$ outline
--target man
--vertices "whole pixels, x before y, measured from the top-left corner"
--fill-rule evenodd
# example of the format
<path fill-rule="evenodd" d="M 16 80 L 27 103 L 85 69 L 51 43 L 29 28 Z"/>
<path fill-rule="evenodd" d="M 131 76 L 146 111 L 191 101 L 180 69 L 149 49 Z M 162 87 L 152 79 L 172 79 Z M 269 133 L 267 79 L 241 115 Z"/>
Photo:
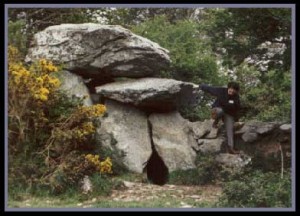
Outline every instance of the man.
<path fill-rule="evenodd" d="M 235 119 L 237 118 L 238 112 L 240 108 L 239 89 L 239 84 L 235 82 L 228 82 L 227 88 L 223 87 L 214 87 L 204 84 L 200 84 L 200 89 L 216 97 L 216 99 L 212 106 L 212 113 L 211 115 L 214 120 L 213 125 L 214 128 L 218 128 L 218 123 L 221 117 L 225 125 L 228 140 L 227 149 L 230 154 L 237 154 L 240 152 L 234 149 L 233 128 Z"/>

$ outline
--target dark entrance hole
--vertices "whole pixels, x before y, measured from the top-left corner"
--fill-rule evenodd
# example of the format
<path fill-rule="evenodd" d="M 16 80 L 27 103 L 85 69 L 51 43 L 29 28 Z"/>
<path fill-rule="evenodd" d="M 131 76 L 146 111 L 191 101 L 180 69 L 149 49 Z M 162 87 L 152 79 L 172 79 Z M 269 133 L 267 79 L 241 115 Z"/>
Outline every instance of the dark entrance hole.
<path fill-rule="evenodd" d="M 160 185 L 164 185 L 168 180 L 168 169 L 164 162 L 158 154 L 156 150 L 153 148 L 152 154 L 147 163 L 144 169 L 144 170 L 147 174 L 147 176 L 148 180 L 152 182 L 154 184 Z"/>

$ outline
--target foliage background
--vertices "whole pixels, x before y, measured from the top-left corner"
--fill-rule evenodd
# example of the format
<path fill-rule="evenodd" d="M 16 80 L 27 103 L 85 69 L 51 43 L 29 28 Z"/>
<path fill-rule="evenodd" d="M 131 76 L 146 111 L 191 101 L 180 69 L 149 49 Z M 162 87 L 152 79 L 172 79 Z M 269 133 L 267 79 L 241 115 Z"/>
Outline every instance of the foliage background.
<path fill-rule="evenodd" d="M 199 84 L 204 83 L 221 86 L 232 80 L 238 81 L 241 86 L 242 112 L 240 117 L 242 121 L 255 120 L 262 121 L 291 122 L 291 8 L 285 8 L 168 8 L 8 8 L 9 79 L 9 190 L 12 197 L 17 199 L 21 188 L 34 193 L 45 189 L 49 192 L 56 194 L 63 193 L 77 186 L 79 179 L 85 175 L 90 175 L 99 188 L 99 193 L 108 194 L 112 186 L 111 176 L 115 173 L 121 173 L 112 155 L 104 150 L 95 149 L 93 145 L 94 118 L 105 113 L 105 107 L 96 107 L 84 112 L 81 102 L 66 98 L 57 88 L 59 81 L 52 75 L 60 68 L 43 59 L 32 65 L 25 65 L 24 59 L 30 45 L 33 35 L 49 26 L 64 23 L 83 23 L 90 22 L 103 24 L 120 25 L 159 44 L 170 51 L 172 63 L 167 71 L 158 71 L 155 76 L 175 79 Z M 257 171 L 248 175 L 243 179 L 234 179 L 224 186 L 225 192 L 219 206 L 290 206 L 290 177 L 285 175 L 284 180 L 279 180 L 277 173 L 264 173 Z M 208 157 L 202 160 L 195 172 L 172 173 L 171 181 L 192 184 L 202 184 L 213 181 L 219 174 L 215 172 L 216 164 Z M 193 108 L 182 107 L 181 114 L 192 121 L 204 120 L 210 117 L 210 104 L 213 98 L 203 94 L 201 103 Z M 245 192 L 260 199 L 244 199 Z M 191 179 L 202 179 L 203 181 L 190 182 Z M 66 143 L 62 152 L 61 142 Z M 241 193 L 234 193 L 237 186 Z M 82 113 L 91 113 L 88 117 Z M 262 189 L 256 191 L 258 185 Z M 55 133 L 57 138 L 53 139 Z"/>
<path fill-rule="evenodd" d="M 9 43 L 19 49 L 23 58 L 29 46 L 31 39 L 35 33 L 49 26 L 64 23 L 78 23 L 91 22 L 105 24 L 120 25 L 159 44 L 170 51 L 172 62 L 170 69 L 166 71 L 160 71 L 155 76 L 164 77 L 193 82 L 197 84 L 204 83 L 223 86 L 230 80 L 240 81 L 243 106 L 242 120 L 280 121 L 291 122 L 291 8 L 204 8 L 200 9 L 194 8 L 67 8 L 37 8 L 33 9 L 11 8 L 9 12 Z M 200 105 L 202 108 L 197 107 L 188 110 L 183 108 L 182 114 L 193 121 L 202 120 L 209 117 L 209 103 L 213 99 L 205 95 Z"/>

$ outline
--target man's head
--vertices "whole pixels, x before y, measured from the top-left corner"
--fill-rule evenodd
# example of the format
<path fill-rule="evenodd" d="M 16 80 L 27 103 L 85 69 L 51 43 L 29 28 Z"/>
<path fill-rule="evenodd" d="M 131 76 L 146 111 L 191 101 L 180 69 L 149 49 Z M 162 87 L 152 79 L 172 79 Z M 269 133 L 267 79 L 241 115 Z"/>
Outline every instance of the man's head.
<path fill-rule="evenodd" d="M 229 82 L 227 86 L 228 88 L 228 95 L 234 95 L 239 93 L 239 88 L 240 90 L 239 84 L 235 82 Z"/>

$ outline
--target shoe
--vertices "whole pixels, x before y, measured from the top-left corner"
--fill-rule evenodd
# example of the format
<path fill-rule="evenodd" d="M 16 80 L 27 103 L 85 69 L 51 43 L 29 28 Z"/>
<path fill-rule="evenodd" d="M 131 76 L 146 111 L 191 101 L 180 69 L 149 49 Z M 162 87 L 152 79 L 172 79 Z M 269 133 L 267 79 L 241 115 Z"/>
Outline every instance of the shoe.
<path fill-rule="evenodd" d="M 213 119 L 217 119 L 217 113 L 215 109 L 212 109 L 211 114 L 211 118 Z"/>
<path fill-rule="evenodd" d="M 227 152 L 230 154 L 240 154 L 240 151 L 234 149 L 233 147 L 227 146 Z"/>
<path fill-rule="evenodd" d="M 218 128 L 218 122 L 219 121 L 215 120 L 212 125 L 213 128 Z"/>
<path fill-rule="evenodd" d="M 233 127 L 235 131 L 239 130 L 240 129 L 244 126 L 244 122 L 235 122 Z"/>

